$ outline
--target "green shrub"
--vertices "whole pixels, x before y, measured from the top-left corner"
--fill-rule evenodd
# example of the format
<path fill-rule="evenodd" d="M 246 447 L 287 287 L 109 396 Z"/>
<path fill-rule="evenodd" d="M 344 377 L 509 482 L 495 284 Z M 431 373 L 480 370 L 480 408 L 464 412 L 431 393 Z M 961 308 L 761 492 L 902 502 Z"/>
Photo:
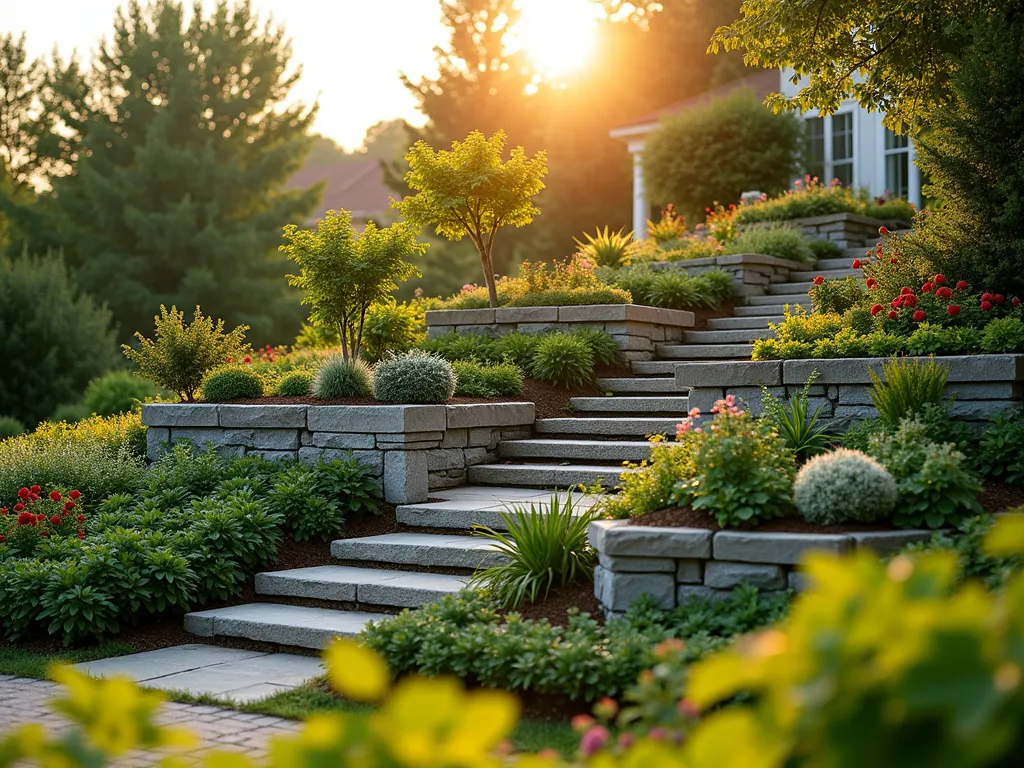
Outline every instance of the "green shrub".
<path fill-rule="evenodd" d="M 690 504 L 695 510 L 703 510 L 712 515 L 723 528 L 747 524 L 752 525 L 777 517 L 785 516 L 792 508 L 792 493 L 795 463 L 793 454 L 769 422 L 752 418 L 750 413 L 737 407 L 734 397 L 717 402 L 712 412 L 717 412 L 711 424 L 702 423 L 699 432 L 692 426 L 700 419 L 699 415 L 689 418 L 680 429 L 683 437 L 694 442 L 692 458 L 694 470 L 692 477 L 679 478 L 672 496 L 673 501 L 680 506 Z"/>
<path fill-rule="evenodd" d="M 868 370 L 872 381 L 871 399 L 879 413 L 882 423 L 888 427 L 895 428 L 904 418 L 916 415 L 928 404 L 940 405 L 949 373 L 948 367 L 941 366 L 933 358 L 922 364 L 921 359 L 894 358 L 882 363 L 882 374 L 884 381 L 872 370 Z"/>
<path fill-rule="evenodd" d="M 629 261 L 635 248 L 633 233 L 623 234 L 623 228 L 612 234 L 609 227 L 605 226 L 603 230 L 598 228 L 595 235 L 584 233 L 585 242 L 574 239 L 579 253 L 593 260 L 596 265 L 616 267 Z"/>
<path fill-rule="evenodd" d="M 619 493 L 605 496 L 600 500 L 600 511 L 610 518 L 624 518 L 638 516 L 672 506 L 676 484 L 683 478 L 692 477 L 695 470 L 693 462 L 695 442 L 688 439 L 673 443 L 666 442 L 659 438 L 651 439 L 651 459 L 636 465 L 626 465 L 635 470 L 621 476 Z"/>
<path fill-rule="evenodd" d="M 595 367 L 595 357 L 591 346 L 581 338 L 568 334 L 554 334 L 544 337 L 538 342 L 529 372 L 537 379 L 557 384 L 570 389 L 579 387 L 590 381 Z"/>
<path fill-rule="evenodd" d="M 413 350 L 402 355 L 387 359 L 378 364 L 374 372 L 373 393 L 375 398 L 383 402 L 416 403 L 430 404 L 447 402 L 453 396 L 456 385 L 456 376 L 451 364 L 442 357 L 417 350 Z"/>
<path fill-rule="evenodd" d="M 225 402 L 235 400 L 258 398 L 263 396 L 263 381 L 257 373 L 247 366 L 241 365 L 214 369 L 205 376 L 202 383 L 202 397 L 205 402 Z"/>
<path fill-rule="evenodd" d="M 670 638 L 685 638 L 688 660 L 696 660 L 713 649 L 724 646 L 733 635 L 749 631 L 783 616 L 788 601 L 785 596 L 758 595 L 755 589 L 740 589 L 721 601 L 690 600 L 673 611 L 662 611 L 642 597 L 623 617 L 610 620 L 604 625 L 584 614 L 571 616 L 566 628 L 509 614 L 505 623 L 492 602 L 478 593 L 463 591 L 413 611 L 407 610 L 369 625 L 360 638 L 369 647 L 382 654 L 394 675 L 415 674 L 430 676 L 454 674 L 488 688 L 563 696 L 573 701 L 613 697 L 634 684 L 639 673 L 655 664 L 654 645 Z"/>
<path fill-rule="evenodd" d="M 906 339 L 905 347 L 908 354 L 922 356 L 940 354 L 975 354 L 982 348 L 982 333 L 976 329 L 968 327 L 944 327 L 928 323 L 923 323 Z"/>
<path fill-rule="evenodd" d="M 500 337 L 493 342 L 492 351 L 493 356 L 490 360 L 484 356 L 480 359 L 490 362 L 511 362 L 524 371 L 528 370 L 532 363 L 536 349 L 542 337 L 538 335 L 513 332 Z"/>
<path fill-rule="evenodd" d="M 123 345 L 124 354 L 138 365 L 141 375 L 174 392 L 184 401 L 193 402 L 207 372 L 233 358 L 240 359 L 247 326 L 240 326 L 225 334 L 223 321 L 204 317 L 197 305 L 192 324 L 184 324 L 184 312 L 179 312 L 173 305 L 169 312 L 162 304 L 159 315 L 155 317 L 155 342 L 138 332 L 134 335 L 139 344 L 137 349 Z"/>
<path fill-rule="evenodd" d="M 425 338 L 426 330 L 423 307 L 418 303 L 397 303 L 393 300 L 389 303 L 375 304 L 368 309 L 362 333 L 362 354 L 369 362 L 376 363 L 389 353 L 399 353 L 407 351 Z"/>
<path fill-rule="evenodd" d="M 665 119 L 657 130 L 648 137 L 643 155 L 644 176 L 651 199 L 658 203 L 674 202 L 691 221 L 702 219 L 705 208 L 719 201 L 738 200 L 744 191 L 758 189 L 772 195 L 786 190 L 791 178 L 800 134 L 800 122 L 791 115 L 773 115 L 748 91 L 742 91 Z"/>
<path fill-rule="evenodd" d="M 842 256 L 842 252 L 838 245 L 834 242 L 829 240 L 810 240 L 808 245 L 814 255 L 815 259 L 821 260 L 823 259 L 838 258 Z"/>
<path fill-rule="evenodd" d="M 887 202 L 884 207 L 875 205 L 865 189 L 856 191 L 836 183 L 825 184 L 818 180 L 806 178 L 797 181 L 794 189 L 787 190 L 777 197 L 767 199 L 751 204 L 742 204 L 736 209 L 735 219 L 737 224 L 749 224 L 761 222 L 784 221 L 840 213 L 857 213 L 862 215 L 887 214 L 881 218 L 902 220 L 909 222 L 914 219 L 915 211 L 912 205 L 905 200 L 895 199 Z"/>
<path fill-rule="evenodd" d="M 312 392 L 314 379 L 314 375 L 308 371 L 304 370 L 297 370 L 282 377 L 277 383 L 274 392 L 277 396 L 294 397 L 302 397 L 309 396 Z"/>
<path fill-rule="evenodd" d="M 981 349 L 989 353 L 1013 353 L 1024 352 L 1024 321 L 1017 317 L 1005 317 L 995 319 L 988 323 L 982 332 L 981 339 Z"/>
<path fill-rule="evenodd" d="M 573 335 L 587 344 L 590 348 L 597 364 L 608 366 L 616 365 L 618 361 L 618 350 L 614 337 L 606 331 L 600 328 L 583 328 L 574 332 Z"/>
<path fill-rule="evenodd" d="M 993 515 L 980 515 L 965 519 L 950 530 L 935 532 L 929 542 L 910 544 L 902 550 L 902 554 L 914 554 L 924 552 L 951 552 L 957 557 L 960 583 L 970 579 L 978 579 L 990 590 L 1002 590 L 1014 573 L 1019 572 L 1022 561 L 1020 556 L 999 557 L 986 552 L 983 543 L 995 522 Z"/>
<path fill-rule="evenodd" d="M 654 270 L 644 264 L 623 269 L 603 271 L 603 278 L 633 295 L 633 303 L 675 309 L 715 308 L 733 298 L 735 289 L 731 276 L 723 270 L 715 269 L 692 277 L 684 270 L 670 269 Z"/>
<path fill-rule="evenodd" d="M 119 371 L 107 374 L 90 382 L 85 391 L 83 403 L 89 414 L 101 416 L 113 416 L 137 409 L 142 401 L 156 397 L 160 392 L 153 382 L 127 372 Z"/>
<path fill-rule="evenodd" d="M 887 518 L 891 513 L 897 501 L 897 485 L 891 474 L 877 461 L 862 453 L 841 448 L 829 453 L 814 457 L 801 468 L 794 483 L 794 502 L 797 509 L 808 522 L 820 525 L 833 525 L 849 523 L 868 523 Z"/>
<path fill-rule="evenodd" d="M 346 360 L 340 356 L 334 356 L 324 361 L 313 378 L 312 393 L 316 399 L 330 399 L 356 397 L 370 397 L 372 390 L 372 373 L 369 367 L 360 360 Z"/>
<path fill-rule="evenodd" d="M 815 261 L 815 256 L 800 230 L 784 225 L 774 225 L 767 227 L 752 228 L 741 232 L 726 248 L 728 254 L 761 254 L 794 261 L 810 263 Z"/>
<path fill-rule="evenodd" d="M 85 405 L 81 403 L 59 405 L 47 421 L 56 423 L 65 422 L 69 424 L 74 424 L 83 420 L 89 418 L 90 414 Z"/>
<path fill-rule="evenodd" d="M 899 496 L 892 522 L 901 527 L 920 527 L 939 528 L 957 524 L 967 517 L 980 513 L 982 509 L 976 498 L 982 489 L 979 480 L 969 469 L 964 455 L 949 443 L 937 444 L 930 441 L 924 424 L 920 420 L 904 419 L 893 436 L 883 433 L 874 435 L 869 442 L 868 452 L 885 466 L 897 481 Z"/>
<path fill-rule="evenodd" d="M 818 358 L 839 358 L 862 357 L 868 356 L 869 344 L 867 337 L 861 336 L 853 328 L 843 327 L 834 336 L 820 339 L 814 343 L 812 356 Z"/>
<path fill-rule="evenodd" d="M 685 272 L 673 270 L 663 270 L 656 273 L 651 283 L 648 296 L 651 305 L 671 309 L 680 309 L 695 308 L 702 305 L 703 301 L 697 281 Z"/>
<path fill-rule="evenodd" d="M 523 391 L 523 373 L 514 363 L 502 363 L 486 365 L 470 361 L 457 361 L 451 363 L 457 379 L 454 395 L 458 396 L 471 397 L 495 397 L 520 395 Z"/>
<path fill-rule="evenodd" d="M 24 424 L 15 418 L 8 416 L 0 416 L 0 441 L 23 434 L 26 430 Z"/>
<path fill-rule="evenodd" d="M 514 506 L 512 511 L 499 513 L 509 533 L 499 532 L 487 527 L 481 527 L 476 532 L 493 542 L 495 551 L 506 561 L 477 571 L 469 584 L 491 593 L 503 607 L 514 609 L 526 602 L 535 602 L 548 596 L 552 588 L 566 587 L 592 580 L 597 554 L 589 545 L 588 528 L 597 515 L 576 509 L 571 493 L 561 495 L 555 492 L 547 505 Z"/>
<path fill-rule="evenodd" d="M 984 475 L 991 478 L 1016 485 L 1024 484 L 1024 415 L 1018 413 L 1008 416 L 1002 413 L 984 429 L 977 455 L 977 464 Z"/>
<path fill-rule="evenodd" d="M 810 388 L 817 377 L 816 371 L 807 381 L 802 391 L 793 393 L 787 403 L 783 403 L 765 387 L 762 387 L 762 401 L 763 417 L 771 422 L 790 450 L 799 457 L 808 458 L 824 452 L 830 441 L 835 438 L 818 421 L 823 405 L 818 405 L 813 414 L 809 414 Z"/>
<path fill-rule="evenodd" d="M 0 413 L 31 426 L 50 416 L 59 405 L 78 401 L 88 382 L 112 368 L 117 359 L 110 311 L 99 306 L 90 296 L 78 292 L 61 260 L 53 255 L 41 258 L 0 259 L 0 359 L 4 368 L 0 378 Z"/>
<path fill-rule="evenodd" d="M 827 313 L 843 315 L 849 310 L 864 300 L 865 292 L 862 279 L 849 276 L 842 279 L 827 278 L 819 285 L 813 285 L 809 292 L 813 313 Z"/>
<path fill-rule="evenodd" d="M 292 534 L 296 541 L 318 540 L 331 541 L 341 533 L 348 517 L 376 511 L 376 502 L 380 495 L 379 488 L 368 467 L 351 457 L 344 460 L 322 461 L 313 467 L 297 464 L 286 467 L 276 479 L 268 495 L 268 500 L 274 509 L 283 515 L 284 525 Z"/>

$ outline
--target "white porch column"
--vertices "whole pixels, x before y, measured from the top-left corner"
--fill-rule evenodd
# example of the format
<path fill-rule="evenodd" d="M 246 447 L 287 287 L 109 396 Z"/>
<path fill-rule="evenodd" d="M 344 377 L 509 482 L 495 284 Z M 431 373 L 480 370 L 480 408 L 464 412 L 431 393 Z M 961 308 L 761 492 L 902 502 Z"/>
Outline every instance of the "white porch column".
<path fill-rule="evenodd" d="M 628 150 L 632 153 L 633 163 L 633 230 L 635 239 L 642 240 L 647 239 L 647 223 L 650 213 L 649 205 L 646 194 L 642 161 L 642 155 L 644 146 L 643 142 L 631 142 Z"/>
<path fill-rule="evenodd" d="M 923 201 L 921 175 L 920 170 L 916 164 L 916 152 L 914 142 L 912 138 L 908 138 L 908 199 L 920 211 Z"/>

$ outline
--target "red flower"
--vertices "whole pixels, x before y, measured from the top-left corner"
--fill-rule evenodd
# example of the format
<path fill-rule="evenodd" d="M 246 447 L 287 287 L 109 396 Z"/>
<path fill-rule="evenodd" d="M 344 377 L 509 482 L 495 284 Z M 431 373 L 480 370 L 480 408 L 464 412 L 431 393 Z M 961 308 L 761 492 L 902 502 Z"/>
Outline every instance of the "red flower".
<path fill-rule="evenodd" d="M 912 319 L 916 322 L 920 322 L 924 321 L 927 317 L 926 313 L 922 310 L 918 310 L 913 313 Z"/>
<path fill-rule="evenodd" d="M 81 514 L 78 517 L 78 522 L 80 522 L 80 523 L 85 521 L 85 516 Z"/>
<path fill-rule="evenodd" d="M 5 542 L 6 542 L 6 536 L 1 534 L 0 535 L 0 543 Z"/>
<path fill-rule="evenodd" d="M 866 284 L 869 289 L 873 289 L 877 286 L 877 282 L 873 278 L 869 278 L 866 282 Z"/>
<path fill-rule="evenodd" d="M 55 490 L 50 492 L 49 497 L 52 501 L 57 502 L 61 501 L 62 497 L 58 491 Z"/>
<path fill-rule="evenodd" d="M 892 308 L 899 308 L 903 303 L 901 297 L 897 297 L 892 300 L 890 304 Z"/>
<path fill-rule="evenodd" d="M 1019 297 L 1014 297 L 1011 302 L 1012 307 L 1016 309 L 1020 306 L 1021 301 Z"/>
<path fill-rule="evenodd" d="M 69 494 L 70 500 L 77 501 L 81 497 L 81 493 L 77 490 L 72 490 Z"/>
<path fill-rule="evenodd" d="M 981 301 L 986 301 L 991 302 L 993 298 L 992 294 L 988 293 L 983 293 L 980 298 L 981 298 Z"/>
<path fill-rule="evenodd" d="M 822 285 L 824 281 L 824 277 L 819 275 L 820 276 L 816 276 L 813 280 L 813 284 L 816 285 Z"/>
<path fill-rule="evenodd" d="M 882 305 L 878 304 L 874 304 L 871 309 L 871 314 L 873 317 L 880 313 L 883 309 Z"/>
<path fill-rule="evenodd" d="M 27 499 L 30 497 L 31 493 L 28 488 L 21 488 L 18 492 L 18 497 L 21 499 Z"/>
<path fill-rule="evenodd" d="M 246 364 L 250 364 L 251 362 L 251 356 L 247 355 L 243 358 L 243 362 Z"/>
<path fill-rule="evenodd" d="M 29 490 L 33 493 L 38 494 L 41 492 L 41 487 L 37 485 L 32 485 Z"/>
<path fill-rule="evenodd" d="M 79 530 L 78 532 L 78 536 L 80 539 L 84 539 L 85 535 L 85 534 L 84 530 Z"/>
<path fill-rule="evenodd" d="M 952 291 L 948 286 L 944 286 L 936 289 L 936 296 L 940 298 L 946 299 L 952 297 Z"/>
<path fill-rule="evenodd" d="M 21 512 L 24 508 L 24 504 L 20 503 L 15 504 L 14 509 L 17 512 Z"/>
<path fill-rule="evenodd" d="M 894 257 L 890 259 L 890 263 L 895 264 L 897 263 L 897 259 Z"/>
<path fill-rule="evenodd" d="M 3 515 L 9 514 L 9 509 L 5 507 L 4 508 L 0 508 L 0 514 L 5 514 Z"/>
<path fill-rule="evenodd" d="M 31 513 L 27 512 L 23 512 L 18 516 L 17 523 L 19 525 L 36 525 L 37 521 L 36 516 Z"/>
<path fill-rule="evenodd" d="M 960 291 L 965 290 L 970 286 L 966 281 L 961 280 L 956 283 L 956 289 Z"/>
<path fill-rule="evenodd" d="M 37 493 L 32 493 L 31 496 L 31 500 L 35 501 L 39 499 L 39 494 Z"/>
<path fill-rule="evenodd" d="M 905 295 L 903 298 L 903 305 L 912 308 L 916 307 L 918 303 L 917 297 L 912 295 Z"/>
<path fill-rule="evenodd" d="M 45 537 L 47 537 L 49 536 L 49 532 L 45 530 L 43 531 L 41 531 L 41 535 Z"/>
<path fill-rule="evenodd" d="M 895 319 L 897 318 L 898 314 L 895 310 L 891 310 L 888 314 L 888 315 L 890 319 Z"/>
<path fill-rule="evenodd" d="M 852 268 L 856 269 L 860 269 L 862 266 L 860 259 L 856 259 L 852 264 Z"/>
<path fill-rule="evenodd" d="M 907 287 L 903 287 L 900 291 L 901 295 L 911 295 L 913 294 L 913 290 L 911 288 Z"/>
<path fill-rule="evenodd" d="M 46 518 L 45 514 L 39 513 L 41 514 L 36 515 L 37 519 L 41 521 L 45 521 L 47 519 Z"/>
<path fill-rule="evenodd" d="M 988 301 L 981 301 L 981 309 L 986 312 L 991 310 L 993 308 L 993 304 Z"/>
<path fill-rule="evenodd" d="M 64 507 L 65 511 L 69 511 L 75 508 L 76 506 L 73 502 L 69 501 L 65 503 Z"/>
<path fill-rule="evenodd" d="M 924 293 L 928 293 L 931 292 L 935 285 L 931 282 L 927 282 L 922 285 L 921 291 Z"/>
<path fill-rule="evenodd" d="M 940 273 L 935 275 L 933 279 L 936 284 L 945 284 L 947 281 L 946 277 Z"/>
<path fill-rule="evenodd" d="M 996 305 L 1002 305 L 1005 301 L 1005 297 L 1001 294 L 995 294 L 992 299 Z"/>
<path fill-rule="evenodd" d="M 61 517 L 55 515 L 55 516 L 51 517 L 50 519 L 50 523 L 55 526 L 58 526 L 63 522 Z"/>
<path fill-rule="evenodd" d="M 889 232 L 889 231 L 885 226 L 881 226 L 878 231 L 881 236 L 886 236 Z"/>

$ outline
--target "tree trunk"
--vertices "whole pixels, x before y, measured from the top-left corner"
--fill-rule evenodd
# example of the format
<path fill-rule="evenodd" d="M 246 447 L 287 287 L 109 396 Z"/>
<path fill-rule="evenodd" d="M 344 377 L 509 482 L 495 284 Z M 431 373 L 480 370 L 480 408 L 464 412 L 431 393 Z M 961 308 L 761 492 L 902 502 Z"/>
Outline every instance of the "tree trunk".
<path fill-rule="evenodd" d="M 341 343 L 342 355 L 343 360 L 348 361 L 349 357 L 347 338 L 347 329 L 345 323 L 339 323 L 339 334 Z"/>
<path fill-rule="evenodd" d="M 496 284 L 491 253 L 493 244 L 485 249 L 481 248 L 481 255 L 486 285 L 488 290 L 489 302 L 491 308 L 498 307 L 498 299 L 496 289 Z"/>

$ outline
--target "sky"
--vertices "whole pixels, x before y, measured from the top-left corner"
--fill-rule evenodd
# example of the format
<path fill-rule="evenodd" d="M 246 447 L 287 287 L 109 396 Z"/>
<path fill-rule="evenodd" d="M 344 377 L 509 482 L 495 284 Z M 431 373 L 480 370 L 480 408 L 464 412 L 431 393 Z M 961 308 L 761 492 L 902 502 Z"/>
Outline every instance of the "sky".
<path fill-rule="evenodd" d="M 399 80 L 399 72 L 407 72 L 414 80 L 424 73 L 436 72 L 432 47 L 447 40 L 437 0 L 253 0 L 253 7 L 264 17 L 269 14 L 282 23 L 293 42 L 293 61 L 303 65 L 303 75 L 295 90 L 296 96 L 307 103 L 319 97 L 320 108 L 315 129 L 351 149 L 361 144 L 366 128 L 380 120 L 403 117 L 415 123 L 423 123 L 415 108 L 415 102 Z M 66 57 L 76 48 L 82 58 L 95 49 L 97 42 L 112 31 L 114 14 L 121 0 L 0 0 L 0 34 L 26 32 L 28 49 L 33 56 L 47 54 L 55 47 Z"/>

